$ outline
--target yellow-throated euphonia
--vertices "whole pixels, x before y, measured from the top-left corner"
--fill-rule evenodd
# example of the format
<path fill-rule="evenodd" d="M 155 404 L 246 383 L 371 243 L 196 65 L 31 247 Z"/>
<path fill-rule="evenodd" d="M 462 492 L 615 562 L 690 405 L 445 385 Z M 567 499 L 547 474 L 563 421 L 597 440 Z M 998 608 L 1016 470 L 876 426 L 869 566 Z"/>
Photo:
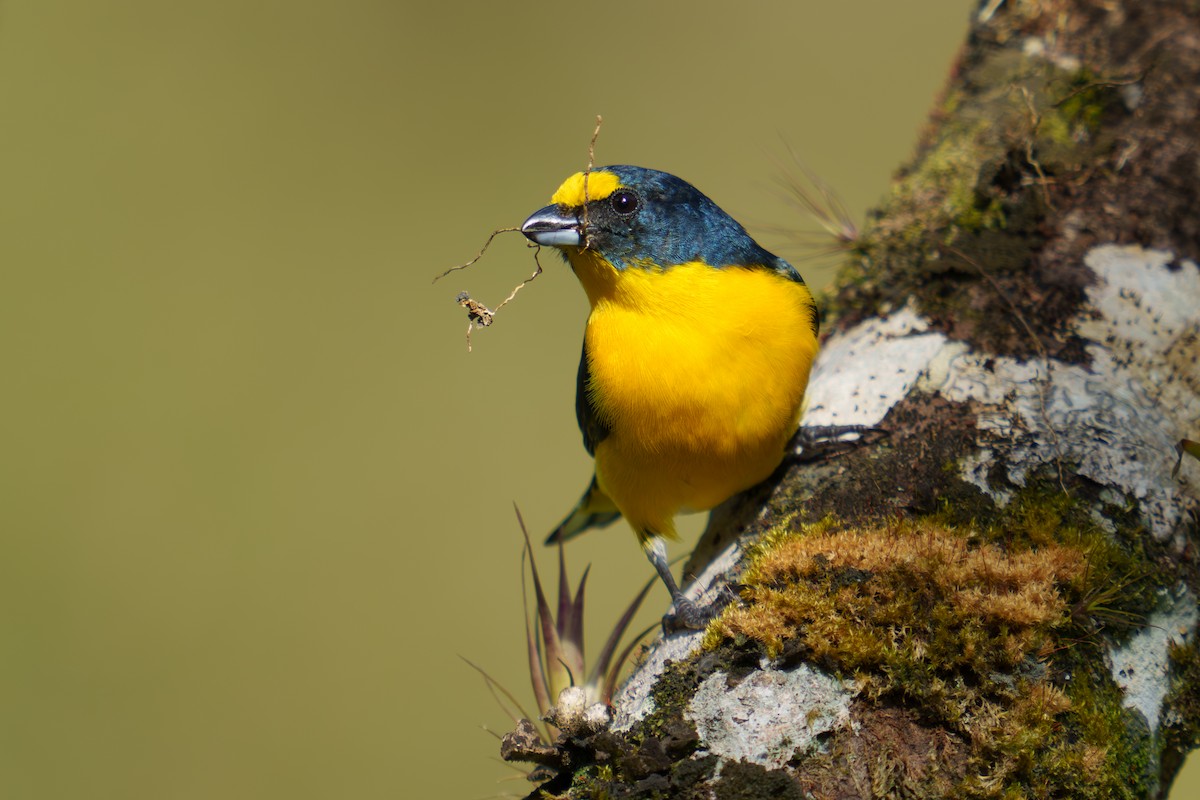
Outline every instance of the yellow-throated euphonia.
<path fill-rule="evenodd" d="M 675 537 L 674 516 L 679 512 L 707 510 L 768 477 L 783 459 L 786 445 L 795 430 L 817 344 L 818 317 L 813 298 L 796 269 L 758 245 L 738 223 L 691 184 L 664 172 L 632 166 L 607 166 L 572 175 L 555 191 L 550 204 L 531 215 L 520 229 L 535 243 L 558 247 L 583 286 L 591 304 L 578 371 L 576 409 L 585 447 L 595 460 L 595 477 L 576 508 L 549 537 L 551 543 L 625 516 L 672 596 L 678 623 L 694 628 L 706 619 L 681 593 L 669 569 L 663 537 Z"/>

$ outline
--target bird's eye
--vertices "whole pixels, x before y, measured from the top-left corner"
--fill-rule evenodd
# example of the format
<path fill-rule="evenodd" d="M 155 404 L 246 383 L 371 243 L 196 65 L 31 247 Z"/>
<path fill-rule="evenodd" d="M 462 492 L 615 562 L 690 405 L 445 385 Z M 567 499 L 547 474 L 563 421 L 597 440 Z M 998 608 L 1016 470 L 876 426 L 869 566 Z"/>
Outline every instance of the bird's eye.
<path fill-rule="evenodd" d="M 616 213 L 623 215 L 628 215 L 636 212 L 639 206 L 639 199 L 636 193 L 626 190 L 622 190 L 613 194 L 610 201 L 613 209 Z"/>

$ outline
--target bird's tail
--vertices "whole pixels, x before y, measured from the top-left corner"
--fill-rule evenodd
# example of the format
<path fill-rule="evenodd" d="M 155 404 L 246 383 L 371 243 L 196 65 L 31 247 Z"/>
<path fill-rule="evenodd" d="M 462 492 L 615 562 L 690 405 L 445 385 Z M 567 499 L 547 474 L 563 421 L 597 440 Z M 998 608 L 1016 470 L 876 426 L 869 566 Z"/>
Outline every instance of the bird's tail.
<path fill-rule="evenodd" d="M 604 527 L 616 521 L 621 515 L 612 500 L 600 489 L 594 476 L 592 481 L 575 508 L 555 529 L 547 538 L 546 543 L 548 545 L 568 540 L 593 527 Z"/>

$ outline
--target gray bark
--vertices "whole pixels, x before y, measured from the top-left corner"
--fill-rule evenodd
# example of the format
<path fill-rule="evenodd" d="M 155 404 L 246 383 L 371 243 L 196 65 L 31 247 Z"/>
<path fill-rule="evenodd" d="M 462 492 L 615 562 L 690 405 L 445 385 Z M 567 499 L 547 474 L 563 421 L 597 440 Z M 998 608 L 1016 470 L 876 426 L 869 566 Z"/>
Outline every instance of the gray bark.
<path fill-rule="evenodd" d="M 1162 797 L 1200 730 L 1200 651 L 1197 647 L 1197 515 L 1200 510 L 1200 462 L 1185 457 L 1176 474 L 1176 442 L 1200 437 L 1200 10 L 1196 3 L 1060 0 L 984 4 L 915 157 L 898 175 L 893 196 L 853 243 L 827 309 L 827 331 L 801 425 L 873 425 L 890 433 L 832 457 L 797 459 L 770 481 L 719 508 L 690 563 L 697 597 L 745 582 L 731 617 L 704 633 L 660 639 L 615 701 L 612 730 L 559 743 L 571 755 L 553 788 L 620 797 Z M 797 559 L 768 580 L 762 561 L 794 545 Z M 806 615 L 795 598 L 828 603 L 825 616 Z M 922 610 L 905 622 L 888 614 L 904 602 Z M 1015 610 L 1035 594 L 1036 615 Z"/>

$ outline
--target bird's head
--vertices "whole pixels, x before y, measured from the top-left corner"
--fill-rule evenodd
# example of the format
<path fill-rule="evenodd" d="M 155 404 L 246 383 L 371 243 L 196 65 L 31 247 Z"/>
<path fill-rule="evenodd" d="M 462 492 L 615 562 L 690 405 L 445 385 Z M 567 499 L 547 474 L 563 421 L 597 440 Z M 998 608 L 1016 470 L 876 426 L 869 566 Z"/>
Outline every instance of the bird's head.
<path fill-rule="evenodd" d="M 734 219 L 688 182 L 667 173 L 634 166 L 621 165 L 596 168 L 570 176 L 551 197 L 551 204 L 535 212 L 522 224 L 521 232 L 538 244 L 560 248 L 566 258 L 591 250 L 619 272 L 632 268 L 661 269 L 696 261 L 715 267 L 742 266 L 771 268 L 795 273 L 789 265 L 761 248 Z"/>

